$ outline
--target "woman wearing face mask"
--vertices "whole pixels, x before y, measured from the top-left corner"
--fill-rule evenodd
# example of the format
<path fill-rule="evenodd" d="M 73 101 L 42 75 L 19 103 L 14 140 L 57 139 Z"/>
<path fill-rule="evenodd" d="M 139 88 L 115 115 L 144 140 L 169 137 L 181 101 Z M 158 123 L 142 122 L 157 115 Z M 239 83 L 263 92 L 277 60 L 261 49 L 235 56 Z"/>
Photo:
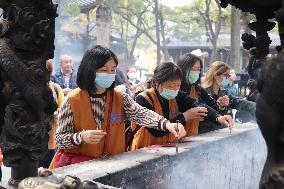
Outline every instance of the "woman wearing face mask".
<path fill-rule="evenodd" d="M 56 135 L 56 144 L 61 149 L 60 153 L 57 153 L 53 163 L 53 167 L 58 167 L 102 157 L 106 155 L 112 155 L 124 152 L 125 146 L 125 134 L 124 119 L 126 118 L 139 124 L 139 125 L 170 132 L 176 137 L 181 138 L 186 134 L 182 124 L 171 123 L 166 119 L 156 113 L 138 105 L 129 95 L 118 90 L 114 89 L 115 75 L 118 61 L 115 55 L 110 49 L 100 46 L 96 46 L 85 53 L 78 70 L 77 78 L 78 88 L 69 93 L 60 109 L 58 116 L 58 127 Z"/>
<path fill-rule="evenodd" d="M 223 116 L 219 115 L 217 111 L 206 105 L 203 105 L 203 107 L 197 107 L 195 103 L 194 99 L 190 98 L 185 92 L 179 91 L 181 83 L 182 75 L 180 68 L 171 62 L 166 62 L 159 65 L 155 68 L 154 73 L 152 80 L 152 88 L 148 89 L 140 94 L 136 97 L 136 102 L 143 106 L 156 112 L 173 122 L 179 120 L 183 124 L 192 119 L 196 119 L 202 121 L 207 115 L 211 119 L 215 121 L 226 125 L 232 127 L 232 120 L 230 116 Z M 139 123 L 135 129 L 135 135 L 131 145 L 130 150 L 134 150 L 140 148 L 145 147 L 156 144 L 162 144 L 177 140 L 169 132 L 159 131 L 154 130 L 150 128 L 139 127 Z"/>
<path fill-rule="evenodd" d="M 219 103 L 204 90 L 200 85 L 202 65 L 202 60 L 198 57 L 192 54 L 188 53 L 186 54 L 185 54 L 178 60 L 177 64 L 181 69 L 183 72 L 183 77 L 181 87 L 181 91 L 183 91 L 188 94 L 188 95 L 199 103 L 201 103 L 206 104 L 219 112 L 220 114 L 225 115 L 227 112 L 225 107 L 221 107 Z M 189 120 L 186 125 L 185 130 L 186 128 L 187 135 L 185 136 L 189 136 L 198 134 L 199 122 L 199 120 Z M 221 129 L 219 128 L 223 128 L 215 124 L 210 121 L 210 128 L 207 130 Z"/>
<path fill-rule="evenodd" d="M 255 120 L 255 110 L 256 106 L 254 102 L 247 101 L 232 95 L 228 94 L 226 87 L 227 87 L 229 83 L 229 79 L 230 67 L 226 64 L 225 63 L 220 61 L 216 61 L 210 66 L 210 70 L 207 73 L 202 83 L 202 87 L 216 100 L 217 100 L 221 107 L 224 107 L 230 110 L 231 109 L 236 109 L 239 111 L 244 111 L 246 112 L 248 116 L 247 120 Z"/>
<path fill-rule="evenodd" d="M 130 87 L 131 91 L 134 95 L 135 96 L 139 93 L 143 91 L 145 89 L 144 84 L 144 82 L 140 82 L 137 77 L 137 69 L 135 67 L 131 66 L 130 66 L 127 71 L 127 77 Z"/>

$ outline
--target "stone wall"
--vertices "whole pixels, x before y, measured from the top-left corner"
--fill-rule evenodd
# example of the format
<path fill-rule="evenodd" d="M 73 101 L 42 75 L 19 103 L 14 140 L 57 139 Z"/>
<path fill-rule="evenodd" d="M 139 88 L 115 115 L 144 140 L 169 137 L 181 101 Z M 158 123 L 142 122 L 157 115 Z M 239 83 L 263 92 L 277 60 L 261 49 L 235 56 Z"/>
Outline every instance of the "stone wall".
<path fill-rule="evenodd" d="M 228 128 L 185 139 L 179 144 L 179 152 L 177 155 L 174 147 L 157 147 L 157 146 L 145 148 L 132 152 L 130 152 L 103 159 L 86 162 L 79 164 L 57 169 L 53 172 L 63 174 L 69 174 L 77 176 L 84 180 L 93 180 L 108 185 L 125 188 L 144 188 L 150 188 L 205 189 L 253 189 L 258 188 L 258 183 L 266 156 L 266 148 L 265 143 L 256 124 L 242 124 L 235 127 L 230 136 Z"/>

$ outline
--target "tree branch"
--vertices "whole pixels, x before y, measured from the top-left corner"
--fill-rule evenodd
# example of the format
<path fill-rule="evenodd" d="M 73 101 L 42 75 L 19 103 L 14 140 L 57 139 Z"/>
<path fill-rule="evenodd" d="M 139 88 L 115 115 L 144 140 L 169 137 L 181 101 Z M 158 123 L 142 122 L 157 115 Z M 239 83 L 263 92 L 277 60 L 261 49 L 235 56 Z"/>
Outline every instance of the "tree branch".
<path fill-rule="evenodd" d="M 222 11 L 221 6 L 218 0 L 215 0 L 216 3 L 218 7 L 218 15 L 217 19 L 218 23 L 217 21 L 216 32 L 216 37 L 218 38 L 221 28 L 221 22 L 222 24 L 221 17 Z"/>
<path fill-rule="evenodd" d="M 206 34 L 211 43 L 213 43 L 213 36 L 212 38 L 210 31 L 209 33 L 209 28 L 207 20 L 207 16 L 206 18 L 205 13 L 203 13 L 200 9 L 196 3 L 196 8 L 198 12 L 204 21 L 205 31 L 206 29 Z"/>
<path fill-rule="evenodd" d="M 212 41 L 216 42 L 214 41 L 216 41 L 216 37 L 213 27 L 212 20 L 210 18 L 210 10 L 211 0 L 206 0 L 206 9 L 205 14 L 206 20 L 208 27 L 209 30 L 211 35 Z"/>
<path fill-rule="evenodd" d="M 150 40 L 152 42 L 155 44 L 156 44 L 156 42 L 153 37 L 149 34 L 147 30 L 144 26 L 143 20 L 142 22 L 141 20 L 141 24 L 142 25 L 138 26 L 134 23 L 130 17 L 131 16 L 128 16 L 118 11 L 115 12 L 115 13 L 120 15 L 121 17 L 127 21 L 135 28 L 140 32 L 146 35 Z M 142 11 L 140 15 L 142 18 L 142 15 L 147 11 L 143 11 L 143 13 Z"/>

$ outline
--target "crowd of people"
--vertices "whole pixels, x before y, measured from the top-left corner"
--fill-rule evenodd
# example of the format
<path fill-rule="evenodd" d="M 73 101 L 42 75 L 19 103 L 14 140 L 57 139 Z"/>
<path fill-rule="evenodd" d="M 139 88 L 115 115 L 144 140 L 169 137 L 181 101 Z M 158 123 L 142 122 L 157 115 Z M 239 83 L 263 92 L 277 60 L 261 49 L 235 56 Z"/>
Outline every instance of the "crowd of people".
<path fill-rule="evenodd" d="M 236 109 L 238 113 L 236 117 L 240 122 L 249 121 L 255 119 L 255 103 L 239 96 L 239 91 L 234 83 L 237 78 L 234 70 L 222 61 L 217 61 L 212 63 L 207 73 L 203 74 L 203 54 L 200 50 L 182 55 L 177 62 L 164 62 L 157 66 L 151 79 L 146 82 L 141 82 L 138 76 L 137 69 L 132 66 L 127 69 L 126 73 L 118 69 L 118 60 L 116 56 L 110 49 L 97 45 L 85 52 L 77 72 L 73 68 L 73 61 L 71 55 L 62 55 L 60 59 L 60 68 L 51 75 L 50 87 L 54 98 L 58 105 L 58 109 L 54 114 L 54 118 L 51 123 L 52 128 L 49 134 L 50 138 L 48 146 L 48 152 L 42 155 L 38 166 L 51 169 L 102 157 L 134 150 L 152 145 L 170 143 L 176 141 L 177 139 L 226 127 L 232 128 L 234 124 L 232 117 L 232 110 Z M 53 60 L 47 60 L 47 69 L 52 73 L 53 69 Z M 245 120 L 241 115 L 249 115 Z"/>

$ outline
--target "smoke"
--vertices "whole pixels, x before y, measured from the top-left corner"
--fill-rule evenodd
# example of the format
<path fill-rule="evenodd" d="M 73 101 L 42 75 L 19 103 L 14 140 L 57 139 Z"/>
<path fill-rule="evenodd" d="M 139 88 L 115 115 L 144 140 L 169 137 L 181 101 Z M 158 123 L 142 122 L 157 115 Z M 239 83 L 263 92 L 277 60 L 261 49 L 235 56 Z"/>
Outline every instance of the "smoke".
<path fill-rule="evenodd" d="M 84 32 L 84 28 L 83 28 L 79 25 L 76 23 L 69 23 L 71 18 L 68 18 L 59 16 L 56 21 L 57 22 L 56 26 L 55 39 L 55 55 L 54 59 L 55 67 L 55 72 L 59 67 L 60 69 L 60 56 L 64 54 L 66 54 L 72 56 L 74 69 L 77 70 L 84 53 L 88 46 L 88 41 L 85 40 L 79 37 L 79 34 L 76 35 L 72 29 L 77 27 L 80 28 L 81 32 Z M 69 31 L 65 28 L 69 28 L 70 31 Z"/>
<path fill-rule="evenodd" d="M 54 60 L 56 71 L 60 66 L 60 56 L 64 53 L 73 57 L 74 68 L 76 72 L 84 53 L 89 47 L 95 43 L 94 36 L 94 32 L 97 28 L 92 26 L 94 25 L 93 19 L 88 20 L 86 13 L 81 13 L 80 8 L 81 4 L 77 1 L 72 2 L 66 1 L 55 1 L 58 5 L 58 9 L 57 11 L 59 15 L 56 19 L 55 28 L 55 55 Z M 89 27 L 94 28 L 91 32 Z"/>

